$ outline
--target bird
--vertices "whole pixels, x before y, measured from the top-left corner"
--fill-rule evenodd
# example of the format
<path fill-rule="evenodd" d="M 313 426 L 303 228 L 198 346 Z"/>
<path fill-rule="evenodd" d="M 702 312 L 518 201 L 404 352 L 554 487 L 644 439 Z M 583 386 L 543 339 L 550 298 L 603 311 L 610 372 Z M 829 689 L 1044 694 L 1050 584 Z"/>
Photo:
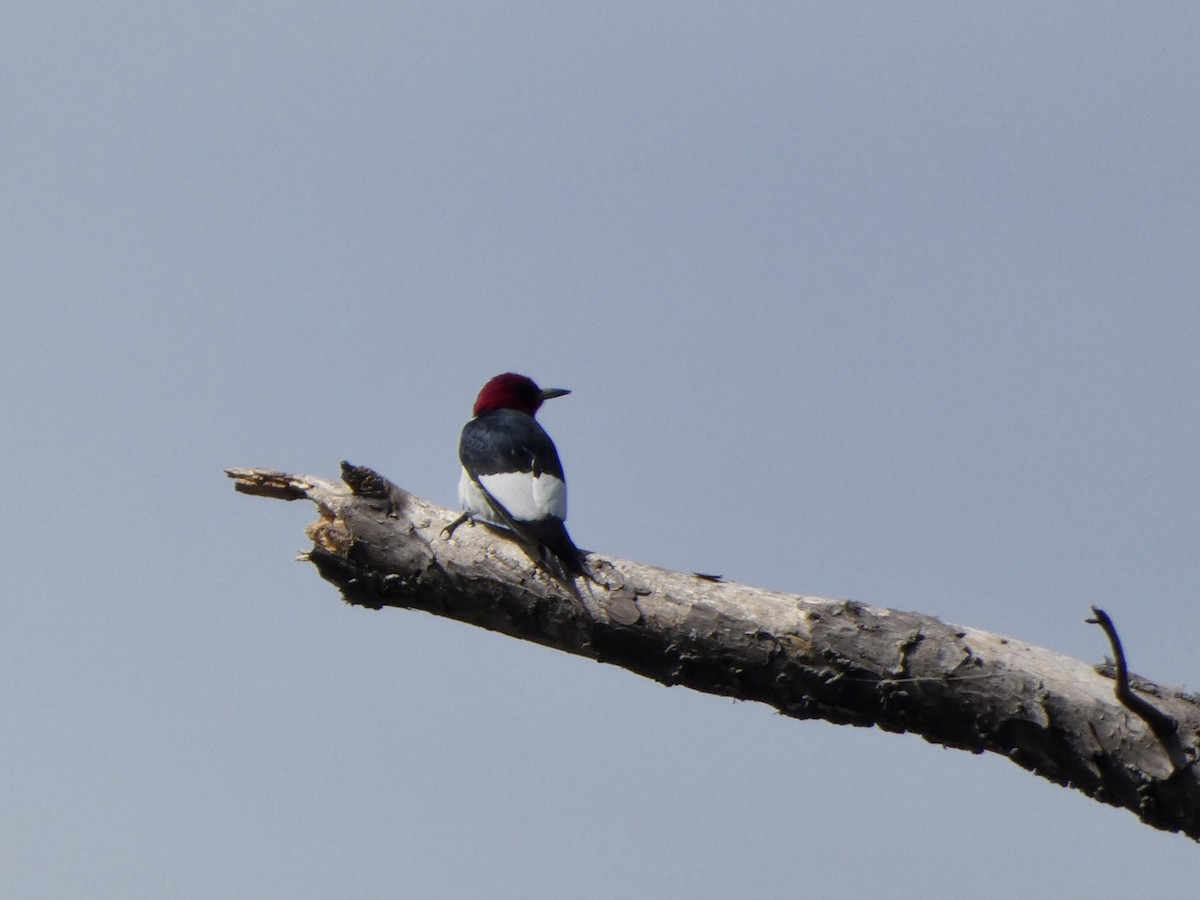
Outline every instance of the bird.
<path fill-rule="evenodd" d="M 571 393 L 561 388 L 542 389 L 529 377 L 510 372 L 492 377 L 480 391 L 474 404 L 473 415 L 461 432 L 459 456 L 462 468 L 458 491 L 463 514 L 447 529 L 449 533 L 469 518 L 507 529 L 535 560 L 544 563 L 558 579 L 568 583 L 576 577 L 589 575 L 583 552 L 576 547 L 565 527 L 567 512 L 567 486 L 556 446 L 534 416 L 544 401 Z"/>

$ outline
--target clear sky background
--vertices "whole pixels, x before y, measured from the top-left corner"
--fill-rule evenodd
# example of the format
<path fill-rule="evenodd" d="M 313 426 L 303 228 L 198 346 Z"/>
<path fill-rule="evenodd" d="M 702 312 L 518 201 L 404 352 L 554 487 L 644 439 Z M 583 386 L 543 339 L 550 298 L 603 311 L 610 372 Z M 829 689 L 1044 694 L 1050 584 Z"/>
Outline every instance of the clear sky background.
<path fill-rule="evenodd" d="M 994 758 L 944 750 L 916 738 L 786 719 L 766 708 L 667 688 L 616 669 L 421 614 L 348 608 L 310 566 L 294 562 L 313 508 L 235 495 L 224 467 L 261 466 L 333 477 L 342 458 L 375 467 L 428 500 L 455 505 L 457 434 L 484 379 L 508 369 L 575 392 L 543 411 L 570 476 L 572 534 L 596 551 L 773 588 L 918 610 L 1100 662 L 1108 644 L 1085 618 L 1094 603 L 1114 616 L 1138 673 L 1200 688 L 1200 8 L 1193 3 L 156 3 L 9 3 L 0 32 L 0 289 L 6 564 L 0 620 L 0 898 L 345 898 L 1144 897 L 1194 892 L 1200 848 Z"/>

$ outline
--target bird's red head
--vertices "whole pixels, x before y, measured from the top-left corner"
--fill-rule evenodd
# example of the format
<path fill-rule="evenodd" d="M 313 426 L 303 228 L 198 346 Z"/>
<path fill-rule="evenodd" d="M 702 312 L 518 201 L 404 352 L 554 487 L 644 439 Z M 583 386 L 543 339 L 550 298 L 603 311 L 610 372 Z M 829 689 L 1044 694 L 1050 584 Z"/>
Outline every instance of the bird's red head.
<path fill-rule="evenodd" d="M 489 380 L 481 390 L 475 402 L 473 413 L 476 417 L 485 412 L 501 409 L 510 409 L 534 415 L 544 400 L 569 394 L 567 389 L 540 389 L 532 379 L 525 376 L 513 373 L 504 373 Z"/>

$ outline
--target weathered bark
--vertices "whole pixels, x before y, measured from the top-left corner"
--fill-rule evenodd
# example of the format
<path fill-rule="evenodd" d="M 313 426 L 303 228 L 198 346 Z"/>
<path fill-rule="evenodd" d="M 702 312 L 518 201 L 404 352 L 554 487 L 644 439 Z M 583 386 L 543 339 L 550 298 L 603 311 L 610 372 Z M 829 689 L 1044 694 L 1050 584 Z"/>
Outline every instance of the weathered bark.
<path fill-rule="evenodd" d="M 306 498 L 316 503 L 321 517 L 307 531 L 315 546 L 306 556 L 352 605 L 420 609 L 629 669 L 666 684 L 770 704 L 790 716 L 914 733 L 943 746 L 1003 754 L 1025 769 L 1105 803 L 1129 809 L 1149 825 L 1200 839 L 1200 698 L 1136 679 L 1131 692 L 1111 665 L 1096 667 L 1008 638 L 942 622 L 930 616 L 844 601 L 783 594 L 589 554 L 595 582 L 578 581 L 574 592 L 531 561 L 517 544 L 489 526 L 465 525 L 448 538 L 442 532 L 455 515 L 405 492 L 368 469 L 342 464 L 346 484 L 264 470 L 228 470 L 240 492 L 290 500 Z"/>

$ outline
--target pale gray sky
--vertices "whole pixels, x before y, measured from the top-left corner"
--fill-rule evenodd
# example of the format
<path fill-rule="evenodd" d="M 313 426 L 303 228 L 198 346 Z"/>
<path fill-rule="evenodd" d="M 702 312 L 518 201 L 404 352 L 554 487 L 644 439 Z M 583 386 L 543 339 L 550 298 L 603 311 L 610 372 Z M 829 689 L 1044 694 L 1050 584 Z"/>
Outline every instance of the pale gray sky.
<path fill-rule="evenodd" d="M 291 562 L 312 509 L 235 496 L 221 469 L 260 465 L 333 477 L 342 458 L 373 466 L 431 501 L 455 503 L 457 434 L 484 379 L 509 368 L 575 392 L 543 412 L 571 479 L 571 533 L 589 549 L 769 587 L 915 609 L 1099 662 L 1107 643 L 1084 619 L 1093 603 L 1113 614 L 1138 673 L 1196 689 L 1200 674 L 1200 289 L 1200 11 L 1195 4 L 405 3 L 10 4 L 0 36 L 0 272 L 8 573 L 0 619 L 0 898 L 632 897 L 1143 897 L 1194 890 L 1198 847 L 992 758 L 942 750 L 912 738 L 785 719 L 764 708 L 665 688 L 627 673 L 420 614 L 347 608 L 310 567 Z"/>

